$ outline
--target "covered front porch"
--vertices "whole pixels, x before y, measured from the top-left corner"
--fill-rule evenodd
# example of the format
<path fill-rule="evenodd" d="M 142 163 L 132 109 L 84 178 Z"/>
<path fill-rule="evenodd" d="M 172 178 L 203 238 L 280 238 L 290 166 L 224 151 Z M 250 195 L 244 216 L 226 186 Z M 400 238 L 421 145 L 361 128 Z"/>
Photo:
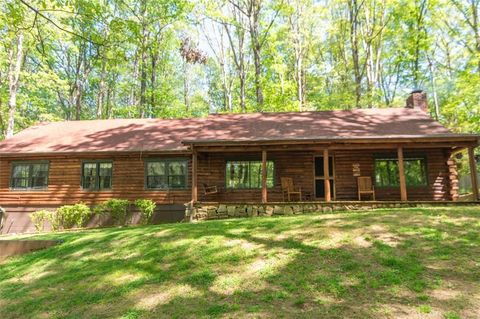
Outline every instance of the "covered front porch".
<path fill-rule="evenodd" d="M 314 141 L 249 142 L 224 144 L 203 142 L 189 143 L 192 154 L 191 174 L 192 178 L 192 203 L 229 203 L 270 204 L 290 202 L 307 203 L 350 203 L 367 201 L 371 203 L 438 202 L 456 201 L 458 197 L 458 179 L 456 165 L 453 155 L 463 150 L 468 149 L 470 170 L 476 171 L 474 152 L 477 141 L 473 139 L 469 141 L 435 140 L 412 139 L 408 141 L 393 138 L 388 140 L 336 142 Z M 371 181 L 373 193 L 359 194 L 359 178 L 366 178 Z M 476 174 L 471 174 L 474 198 L 478 200 L 478 183 Z M 293 193 L 289 195 L 285 187 L 285 180 L 290 180 L 293 184 Z"/>

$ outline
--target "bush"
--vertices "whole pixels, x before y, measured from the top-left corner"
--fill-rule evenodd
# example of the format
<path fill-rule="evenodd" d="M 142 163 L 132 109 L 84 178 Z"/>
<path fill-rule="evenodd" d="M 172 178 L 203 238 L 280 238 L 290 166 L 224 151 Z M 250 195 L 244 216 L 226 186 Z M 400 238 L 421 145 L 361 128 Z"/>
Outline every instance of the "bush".
<path fill-rule="evenodd" d="M 57 211 L 52 211 L 48 216 L 47 214 L 47 218 L 50 223 L 51 227 L 51 230 L 54 231 L 54 232 L 59 230 L 61 225 L 62 225 L 61 219 L 59 217 L 59 213 L 58 215 Z"/>
<path fill-rule="evenodd" d="M 156 203 L 153 201 L 149 199 L 136 199 L 134 203 L 135 205 L 139 210 L 141 214 L 141 218 L 140 222 L 143 224 L 147 224 L 151 222 L 151 219 L 153 215 L 154 211 L 156 207 Z"/>
<path fill-rule="evenodd" d="M 75 227 L 75 226 L 80 227 L 84 226 L 91 214 L 90 208 L 86 205 L 82 203 L 79 203 L 74 205 L 67 205 L 60 207 L 57 211 L 56 218 L 64 229 L 69 229 Z"/>
<path fill-rule="evenodd" d="M 45 221 L 49 220 L 50 219 L 50 215 L 55 213 L 47 210 L 39 210 L 41 211 L 37 211 L 30 214 L 30 218 L 35 227 L 36 231 L 39 232 L 44 230 Z"/>
<path fill-rule="evenodd" d="M 124 225 L 126 222 L 126 218 L 128 211 L 130 203 L 128 200 L 116 199 L 111 199 L 99 205 L 94 209 L 94 213 L 104 215 L 110 215 L 115 223 L 115 224 L 120 225 Z"/>

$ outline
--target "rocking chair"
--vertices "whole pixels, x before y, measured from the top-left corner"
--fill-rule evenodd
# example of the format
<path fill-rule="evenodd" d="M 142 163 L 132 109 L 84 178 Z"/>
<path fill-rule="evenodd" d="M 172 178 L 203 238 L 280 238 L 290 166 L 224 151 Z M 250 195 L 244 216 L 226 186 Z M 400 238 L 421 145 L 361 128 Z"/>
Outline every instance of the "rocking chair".
<path fill-rule="evenodd" d="M 203 196 L 206 197 L 210 195 L 214 195 L 219 193 L 218 187 L 216 185 L 212 186 L 207 186 L 209 185 L 205 184 L 206 183 L 202 184 L 203 188 Z"/>
<path fill-rule="evenodd" d="M 295 187 L 293 183 L 293 179 L 288 177 L 281 177 L 281 183 L 283 199 L 285 202 L 285 194 L 287 197 L 287 199 L 290 203 L 291 199 L 291 195 L 295 195 L 299 197 L 299 201 L 303 200 L 302 199 L 302 192 L 300 187 L 296 188 Z"/>

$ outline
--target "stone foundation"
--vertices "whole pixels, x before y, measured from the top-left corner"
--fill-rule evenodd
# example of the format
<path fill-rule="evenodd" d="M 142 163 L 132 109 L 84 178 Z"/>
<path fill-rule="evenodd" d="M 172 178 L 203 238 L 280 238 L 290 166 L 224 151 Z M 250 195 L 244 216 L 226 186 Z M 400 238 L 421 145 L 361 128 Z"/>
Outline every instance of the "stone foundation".
<path fill-rule="evenodd" d="M 251 217 L 281 215 L 293 215 L 317 213 L 330 213 L 336 211 L 346 211 L 365 210 L 387 208 L 395 208 L 449 206 L 464 206 L 477 205 L 480 203 L 470 202 L 447 202 L 443 201 L 429 202 L 395 202 L 377 201 L 373 202 L 343 201 L 341 202 L 313 202 L 269 203 L 265 204 L 259 203 L 206 203 L 198 202 L 193 204 L 191 203 L 186 204 L 186 221 L 193 221 L 246 217 Z"/>

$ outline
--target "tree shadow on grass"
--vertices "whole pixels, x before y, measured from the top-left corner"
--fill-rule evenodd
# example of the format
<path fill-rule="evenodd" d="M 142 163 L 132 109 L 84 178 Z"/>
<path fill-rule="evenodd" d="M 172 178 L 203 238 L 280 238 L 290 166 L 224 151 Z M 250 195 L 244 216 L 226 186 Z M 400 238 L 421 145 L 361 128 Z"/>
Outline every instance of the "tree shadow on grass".
<path fill-rule="evenodd" d="M 469 285 L 464 282 L 478 278 L 478 272 L 471 268 L 463 267 L 478 250 L 478 238 L 465 230 L 468 222 L 437 224 L 430 219 L 439 215 L 404 211 L 397 215 L 387 215 L 382 212 L 249 220 L 231 220 L 202 223 L 113 229 L 41 236 L 65 239 L 65 245 L 17 258 L 0 266 L 0 313 L 2 318 L 29 317 L 65 317 L 80 318 L 129 316 L 133 317 L 167 317 L 190 318 L 224 316 L 231 317 L 320 317 L 340 318 L 393 317 L 418 315 L 417 308 L 426 303 L 442 311 L 470 309 L 471 302 L 453 305 L 428 293 L 442 285 L 441 281 L 454 278 L 461 283 L 462 294 L 474 296 L 479 293 L 477 285 Z M 370 227 L 381 224 L 385 230 L 399 238 L 396 247 L 376 238 L 376 233 Z M 332 226 L 345 234 L 345 238 L 329 242 Z M 354 239 L 359 233 L 369 240 L 358 246 Z M 453 263 L 447 258 L 456 254 L 464 259 Z M 460 251 L 451 251 L 459 242 L 463 244 Z M 410 221 L 423 219 L 425 223 L 412 225 Z M 450 237 L 438 236 L 446 231 L 450 232 Z"/>

